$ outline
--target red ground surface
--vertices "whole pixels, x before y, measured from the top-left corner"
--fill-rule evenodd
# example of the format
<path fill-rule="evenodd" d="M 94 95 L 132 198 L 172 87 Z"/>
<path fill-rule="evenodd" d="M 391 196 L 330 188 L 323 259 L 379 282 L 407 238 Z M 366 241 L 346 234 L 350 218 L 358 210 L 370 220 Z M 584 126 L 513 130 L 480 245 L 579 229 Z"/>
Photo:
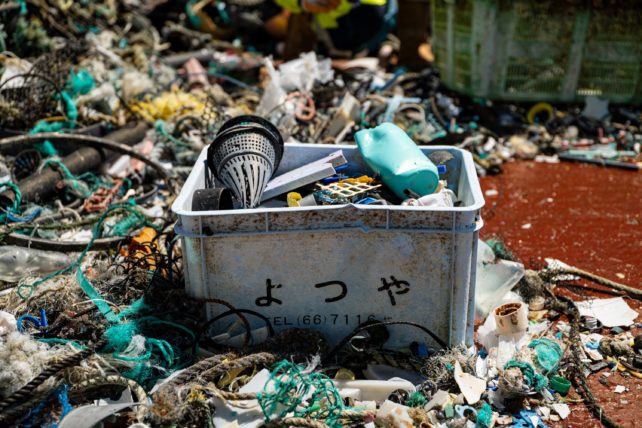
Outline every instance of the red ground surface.
<path fill-rule="evenodd" d="M 589 165 L 564 163 L 556 164 L 544 164 L 532 162 L 514 162 L 504 166 L 504 173 L 498 176 L 481 178 L 483 192 L 493 189 L 498 192 L 497 196 L 486 196 L 486 206 L 483 213 L 486 224 L 481 234 L 483 239 L 495 236 L 500 237 L 528 268 L 538 268 L 544 265 L 544 258 L 551 257 L 622 283 L 642 289 L 642 173 Z M 625 427 L 642 427 L 642 379 L 626 377 L 619 373 L 612 373 L 608 379 L 608 387 L 597 381 L 603 372 L 589 376 L 589 385 L 609 416 Z M 579 427 L 585 428 L 603 426 L 587 410 L 583 404 L 572 404 L 571 416 L 561 424 L 548 423 L 549 426 Z M 584 300 L 588 295 L 606 298 L 613 295 L 599 292 L 599 288 L 582 280 L 583 289 L 560 291 L 576 300 Z M 642 302 L 626 299 L 630 306 L 642 313 Z M 624 385 L 630 389 L 619 395 L 613 392 L 616 385 Z M 579 398 L 572 390 L 568 398 Z M 636 320 L 642 324 L 642 316 Z M 634 329 L 633 334 L 641 332 Z"/>

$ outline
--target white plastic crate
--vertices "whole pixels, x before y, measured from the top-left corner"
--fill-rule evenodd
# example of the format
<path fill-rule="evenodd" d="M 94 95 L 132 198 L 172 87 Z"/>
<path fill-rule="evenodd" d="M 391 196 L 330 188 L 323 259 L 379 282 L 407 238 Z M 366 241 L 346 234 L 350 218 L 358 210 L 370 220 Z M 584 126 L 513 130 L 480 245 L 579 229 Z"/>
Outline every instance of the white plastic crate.
<path fill-rule="evenodd" d="M 425 153 L 443 149 L 454 155 L 456 167 L 450 173 L 449 185 L 463 203 L 461 207 L 437 209 L 419 207 L 352 205 L 287 208 L 264 208 L 228 211 L 191 211 L 193 191 L 204 187 L 206 148 L 201 155 L 171 209 L 179 216 L 176 231 L 182 238 L 187 292 L 193 297 L 223 299 L 238 308 L 256 311 L 268 318 L 276 331 L 294 327 L 319 329 L 334 344 L 366 320 L 411 321 L 424 325 L 449 344 L 473 344 L 475 274 L 478 234 L 482 224 L 480 212 L 484 202 L 470 153 L 451 147 L 421 147 Z M 355 146 L 286 144 L 279 175 L 341 149 L 349 162 L 348 171 L 369 172 Z M 422 330 L 407 326 L 390 326 L 391 338 L 385 346 L 405 346 L 414 340 L 435 345 Z M 235 315 L 217 321 L 213 333 L 223 333 L 233 323 L 239 323 Z M 229 310 L 221 305 L 207 304 L 208 319 Z M 264 326 L 264 319 L 245 314 L 255 329 Z"/>

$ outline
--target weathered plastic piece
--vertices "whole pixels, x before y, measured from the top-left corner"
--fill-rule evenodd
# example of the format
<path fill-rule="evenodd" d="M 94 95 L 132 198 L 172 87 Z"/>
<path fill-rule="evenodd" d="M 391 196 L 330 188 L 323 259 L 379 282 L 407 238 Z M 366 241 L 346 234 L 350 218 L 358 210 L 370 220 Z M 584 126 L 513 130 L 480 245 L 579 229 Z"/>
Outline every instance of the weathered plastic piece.
<path fill-rule="evenodd" d="M 476 292 L 476 304 L 477 316 L 481 319 L 485 319 L 492 309 L 500 303 L 505 295 L 515 287 L 515 286 L 524 275 L 524 266 L 520 263 L 498 259 L 495 255 L 493 251 L 485 242 L 481 241 L 478 247 L 477 261 Z"/>
<path fill-rule="evenodd" d="M 264 315 L 277 331 L 295 327 L 321 330 L 332 343 L 336 343 L 368 319 L 413 321 L 424 325 L 449 344 L 473 343 L 475 279 L 478 233 L 483 224 L 478 214 L 484 203 L 471 154 L 453 147 L 421 147 L 424 154 L 443 149 L 454 156 L 448 187 L 454 190 L 462 202 L 460 207 L 444 208 L 407 207 L 388 205 L 348 205 L 193 212 L 191 208 L 193 191 L 204 186 L 204 151 L 200 156 L 172 208 L 178 216 L 176 231 L 182 238 L 187 292 L 194 297 L 223 299 L 240 309 L 250 309 Z M 287 144 L 278 173 L 285 173 L 341 149 L 348 161 L 347 174 L 368 172 L 368 168 L 355 146 Z M 407 346 L 411 341 L 436 345 L 422 330 L 406 326 L 391 326 L 387 347 Z M 223 331 L 237 319 L 230 315 L 212 326 L 212 335 Z M 229 309 L 209 303 L 206 307 L 207 317 L 211 318 Z M 247 315 L 253 329 L 264 326 L 265 320 Z"/>

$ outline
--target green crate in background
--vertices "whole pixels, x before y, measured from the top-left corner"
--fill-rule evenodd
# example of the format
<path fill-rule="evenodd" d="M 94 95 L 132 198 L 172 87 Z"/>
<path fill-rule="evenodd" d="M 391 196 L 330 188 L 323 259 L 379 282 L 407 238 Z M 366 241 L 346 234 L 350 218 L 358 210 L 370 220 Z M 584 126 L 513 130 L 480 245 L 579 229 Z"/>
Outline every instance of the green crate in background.
<path fill-rule="evenodd" d="M 624 6 L 596 9 L 586 6 L 557 1 L 513 0 L 432 0 L 432 28 L 435 63 L 441 73 L 443 82 L 451 88 L 472 96 L 517 101 L 539 101 L 560 102 L 581 101 L 586 95 L 595 95 L 616 102 L 642 102 L 642 8 Z"/>

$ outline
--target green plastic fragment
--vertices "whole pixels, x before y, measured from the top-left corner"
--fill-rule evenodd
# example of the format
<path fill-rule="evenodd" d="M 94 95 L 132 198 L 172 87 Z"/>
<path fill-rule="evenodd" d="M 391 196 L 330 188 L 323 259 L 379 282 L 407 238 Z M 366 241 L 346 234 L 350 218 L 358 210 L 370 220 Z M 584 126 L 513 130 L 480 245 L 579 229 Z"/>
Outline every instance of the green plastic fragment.
<path fill-rule="evenodd" d="M 428 401 L 424 395 L 420 392 L 416 391 L 411 393 L 407 400 L 406 399 L 405 405 L 411 407 L 422 407 L 428 403 Z"/>
<path fill-rule="evenodd" d="M 492 408 L 488 403 L 483 403 L 482 407 L 477 411 L 477 417 L 476 428 L 489 428 L 491 425 L 493 413 Z"/>
<path fill-rule="evenodd" d="M 455 413 L 453 404 L 451 403 L 449 403 L 444 406 L 444 413 L 447 419 L 448 418 L 449 419 L 454 417 Z"/>

